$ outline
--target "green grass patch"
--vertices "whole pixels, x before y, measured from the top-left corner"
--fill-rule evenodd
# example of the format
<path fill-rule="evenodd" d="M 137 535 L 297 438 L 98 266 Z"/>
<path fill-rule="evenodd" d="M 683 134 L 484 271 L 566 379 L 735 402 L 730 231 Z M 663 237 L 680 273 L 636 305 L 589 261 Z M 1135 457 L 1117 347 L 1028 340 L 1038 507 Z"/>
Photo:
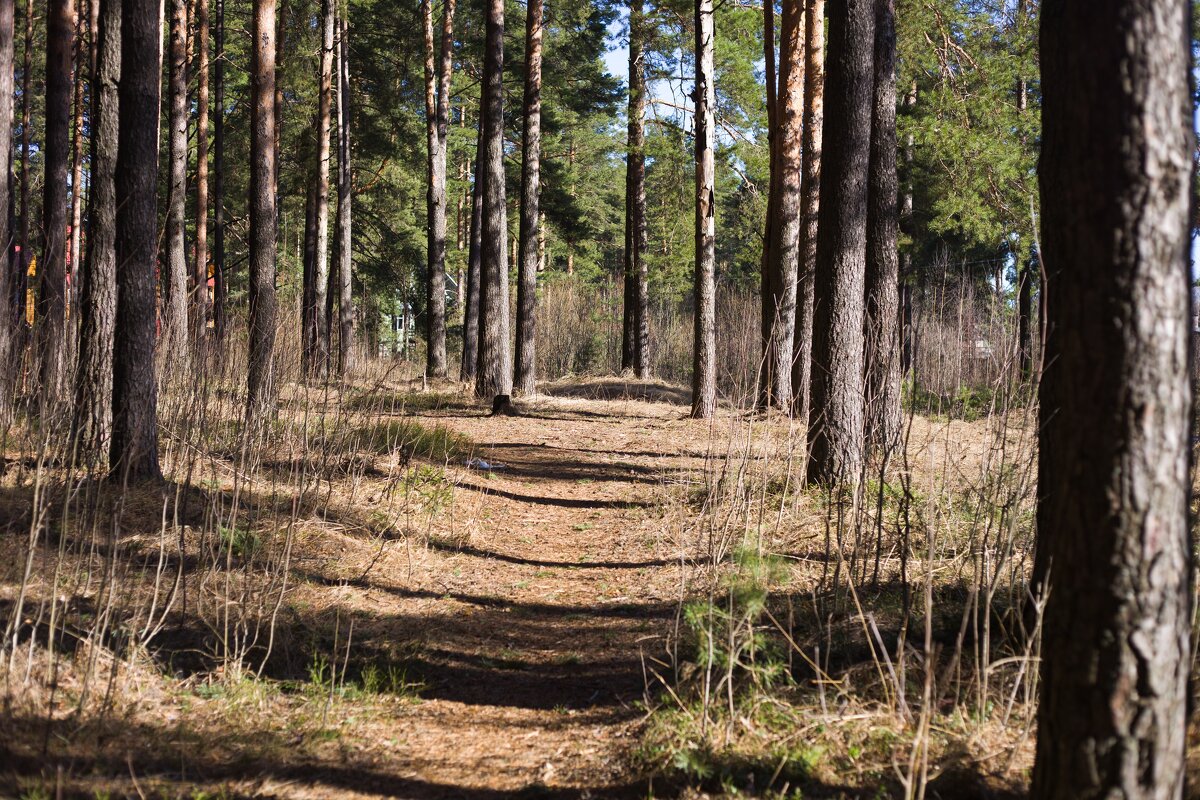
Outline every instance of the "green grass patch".
<path fill-rule="evenodd" d="M 466 456 L 471 451 L 471 441 L 465 436 L 441 425 L 427 426 L 412 420 L 401 419 L 380 421 L 360 428 L 354 434 L 359 447 L 380 454 L 400 453 L 406 458 L 418 457 L 434 461 L 446 461 Z"/>

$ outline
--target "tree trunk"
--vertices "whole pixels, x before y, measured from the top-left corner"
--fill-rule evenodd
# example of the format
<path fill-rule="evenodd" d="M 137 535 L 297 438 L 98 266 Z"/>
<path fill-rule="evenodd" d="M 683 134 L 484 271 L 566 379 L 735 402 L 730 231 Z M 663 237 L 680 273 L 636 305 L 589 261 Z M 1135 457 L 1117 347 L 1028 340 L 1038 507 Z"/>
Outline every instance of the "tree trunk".
<path fill-rule="evenodd" d="M 284 88 L 283 81 L 278 79 L 283 65 L 281 58 L 286 55 L 286 45 L 288 5 L 287 0 L 276 0 L 275 35 L 275 70 L 276 78 L 272 101 L 274 121 L 273 144 L 274 161 L 277 171 L 282 159 L 282 137 L 284 125 L 284 114 L 283 110 Z M 282 195 L 279 191 L 277 172 L 274 183 L 276 222 L 278 235 L 278 220 L 282 218 Z"/>
<path fill-rule="evenodd" d="M 118 83 L 121 72 L 121 4 L 116 0 L 93 0 L 92 27 L 94 57 L 91 82 L 91 167 L 88 220 L 89 230 L 86 268 L 83 272 L 80 308 L 81 323 L 79 361 L 76 377 L 76 412 L 74 417 L 80 450 L 85 462 L 102 459 L 111 434 L 113 399 L 113 343 L 118 302 L 115 252 L 116 218 L 115 172 L 118 156 L 119 119 L 118 112 Z"/>
<path fill-rule="evenodd" d="M 29 167 L 31 147 L 32 62 L 34 23 L 34 0 L 26 0 L 24 26 L 22 87 L 22 140 L 20 174 L 20 210 L 19 255 L 14 272 L 15 282 L 12 302 L 17 313 L 18 331 L 23 333 L 28 280 L 26 271 L 33 253 L 29 234 L 30 224 L 30 184 Z"/>
<path fill-rule="evenodd" d="M 426 316 L 427 350 L 426 374 L 431 377 L 445 377 L 447 373 L 445 283 L 447 193 L 446 188 L 446 151 L 450 82 L 453 59 L 453 26 L 454 0 L 446 0 L 443 15 L 440 60 L 436 59 L 433 22 L 432 0 L 422 0 L 425 43 L 425 88 L 428 184 L 427 191 L 427 279 Z"/>
<path fill-rule="evenodd" d="M 67 375 L 65 310 L 66 302 L 66 282 L 65 255 L 68 195 L 69 135 L 72 90 L 71 73 L 74 27 L 73 0 L 53 0 L 49 4 L 47 20 L 46 78 L 43 207 L 43 257 L 40 267 L 40 287 L 37 309 L 37 325 L 41 386 L 45 399 L 55 401 L 63 395 Z"/>
<path fill-rule="evenodd" d="M 649 378 L 649 321 L 646 252 L 647 235 L 646 226 L 645 145 L 644 122 L 646 95 L 644 44 L 645 31 L 643 0 L 630 0 L 630 15 L 629 118 L 628 122 L 626 250 L 625 266 L 627 294 L 626 325 L 630 363 L 622 366 L 632 367 L 639 378 Z"/>
<path fill-rule="evenodd" d="M 630 0 L 629 23 L 629 57 L 628 116 L 625 215 L 625 245 L 623 291 L 622 370 L 637 369 L 640 334 L 639 315 L 639 289 L 640 267 L 644 251 L 645 180 L 644 127 L 645 99 L 645 79 L 643 15 L 642 0 Z"/>
<path fill-rule="evenodd" d="M 15 306 L 12 302 L 14 275 L 13 247 L 10 242 L 12 231 L 10 226 L 12 199 L 10 182 L 3 179 L 0 183 L 0 248 L 0 313 L 0 426 L 11 422 L 14 394 L 14 373 L 15 339 L 19 320 Z M 14 86 L 14 30 L 15 0 L 0 0 L 0 166 L 7 168 L 11 163 L 13 138 Z"/>
<path fill-rule="evenodd" d="M 899 446 L 902 420 L 900 399 L 901 385 L 899 342 L 899 287 L 896 137 L 896 49 L 894 0 L 877 0 L 874 60 L 875 79 L 870 158 L 866 290 L 866 375 L 865 434 L 868 444 L 888 456 Z"/>
<path fill-rule="evenodd" d="M 1018 367 L 1020 379 L 1029 379 L 1032 375 L 1033 354 L 1032 315 L 1033 272 L 1036 267 L 1036 255 L 1032 255 L 1018 267 L 1017 308 Z"/>
<path fill-rule="evenodd" d="M 1166 0 L 1052 0 L 1041 5 L 1043 151 L 1039 172 L 1042 199 L 1042 248 L 1047 277 L 1045 369 L 1040 386 L 1036 590 L 1048 588 L 1042 640 L 1042 684 L 1031 798 L 1066 798 L 1179 798 L 1183 797 L 1190 657 L 1191 538 L 1188 525 L 1191 390 L 1189 380 L 1189 211 L 1193 146 L 1188 4 Z"/>
<path fill-rule="evenodd" d="M 249 320 L 248 411 L 250 418 L 257 418 L 271 410 L 276 396 L 274 352 L 277 305 L 275 282 L 276 273 L 275 136 L 274 96 L 275 92 L 275 0 L 253 0 L 253 11 L 250 87 L 251 127 L 251 154 L 249 200 Z"/>
<path fill-rule="evenodd" d="M 806 474 L 811 483 L 834 484 L 859 480 L 863 460 L 864 379 L 863 375 L 868 186 L 874 82 L 873 56 L 876 0 L 848 0 L 829 6 L 829 50 L 826 94 L 830 100 L 824 118 L 822 172 L 814 294 L 811 400 L 808 437 L 810 455 Z"/>
<path fill-rule="evenodd" d="M 78 313 L 73 313 L 79 293 L 82 204 L 83 167 L 84 75 L 84 49 L 86 41 L 84 34 L 87 24 L 87 13 L 89 3 L 83 2 L 76 10 L 74 53 L 73 60 L 74 64 L 71 175 L 70 214 L 70 238 L 66 258 L 66 264 L 69 277 L 67 283 L 68 349 L 74 349 L 77 343 Z"/>
<path fill-rule="evenodd" d="M 126 483 L 160 478 L 157 441 L 157 394 L 154 357 L 155 329 L 156 213 L 161 73 L 161 0 L 122 0 L 121 7 L 118 152 L 114 176 L 115 239 L 114 254 L 116 269 L 117 307 L 113 364 L 113 427 L 110 464 L 114 476 Z"/>
<path fill-rule="evenodd" d="M 526 68 L 523 116 L 524 123 L 522 173 L 522 192 L 519 229 L 518 284 L 515 390 L 528 396 L 536 391 L 535 351 L 536 347 L 536 300 L 538 261 L 541 125 L 541 106 L 543 11 L 543 0 L 528 0 L 526 35 Z"/>
<path fill-rule="evenodd" d="M 353 367 L 354 322 L 353 311 L 352 282 L 353 259 L 352 248 L 352 216 L 351 109 L 351 97 L 347 10 L 340 16 L 337 57 L 337 70 L 339 78 L 338 105 L 339 155 L 337 233 L 336 241 L 337 247 L 339 312 L 339 349 L 338 370 L 341 377 L 346 378 Z"/>
<path fill-rule="evenodd" d="M 322 38 L 318 95 L 317 130 L 317 168 L 314 199 L 314 228 L 312 270 L 312 298 L 313 302 L 311 352 L 308 373 L 309 378 L 322 378 L 328 375 L 330 335 L 324 311 L 329 284 L 329 183 L 331 147 L 332 85 L 333 76 L 336 20 L 334 0 L 322 0 Z"/>
<path fill-rule="evenodd" d="M 318 291 L 316 276 L 317 206 L 317 180 L 310 176 L 306 187 L 302 255 L 302 304 L 301 308 L 302 356 L 302 373 L 307 379 L 317 375 L 321 361 L 318 354 L 322 332 L 326 327 L 326 295 Z"/>
<path fill-rule="evenodd" d="M 784 0 L 783 5 L 780 46 L 779 89 L 776 98 L 776 140 L 772 142 L 775 151 L 776 199 L 769 227 L 768 260 L 769 287 L 764 308 L 766 325 L 764 345 L 765 406 L 789 411 L 792 403 L 791 377 L 795 328 L 797 283 L 801 219 L 802 134 L 804 68 L 804 19 L 803 0 Z"/>
<path fill-rule="evenodd" d="M 479 319 L 481 288 L 482 208 L 482 172 L 483 143 L 482 126 L 477 136 L 472 193 L 472 206 L 469 235 L 468 252 L 467 289 L 465 306 L 462 361 L 460 377 L 463 382 L 473 382 L 477 373 L 479 346 Z"/>
<path fill-rule="evenodd" d="M 1017 321 L 1018 325 L 1017 350 L 1017 360 L 1020 379 L 1028 379 L 1032 373 L 1032 305 L 1033 277 L 1036 264 L 1034 255 L 1030 254 L 1017 267 Z M 1016 98 L 1018 113 L 1023 115 L 1027 112 L 1028 94 L 1027 82 L 1024 76 L 1018 76 L 1016 84 Z M 1018 0 L 1014 22 L 1018 36 L 1027 16 L 1027 7 L 1026 0 Z"/>
<path fill-rule="evenodd" d="M 810 403 L 814 302 L 814 282 L 816 259 L 821 171 L 824 75 L 824 0 L 807 0 L 805 30 L 805 79 L 802 147 L 801 219 L 797 287 L 797 304 L 792 361 L 792 385 L 795 417 L 805 421 L 809 419 Z"/>
<path fill-rule="evenodd" d="M 483 202 L 481 224 L 480 338 L 475 393 L 477 397 L 488 398 L 511 394 L 512 371 L 509 338 L 509 314 L 505 180 L 503 153 L 503 88 L 502 84 L 504 13 L 504 0 L 487 0 L 486 40 L 482 99 L 483 153 L 481 170 Z"/>
<path fill-rule="evenodd" d="M 695 298 L 694 341 L 691 415 L 696 418 L 710 418 L 716 410 L 715 281 L 715 204 L 714 123 L 715 90 L 714 81 L 714 23 L 713 0 L 695 0 L 695 49 L 696 71 L 694 95 L 695 103 L 696 192 L 695 201 Z"/>
<path fill-rule="evenodd" d="M 907 374 L 911 368 L 913 339 L 912 312 L 913 285 L 916 278 L 912 266 L 910 249 L 906 248 L 900 255 L 900 367 L 902 375 Z M 902 231 L 910 234 L 913 214 L 913 188 L 911 174 L 906 177 L 900 201 L 899 222 Z M 910 173 L 914 154 L 914 136 L 910 131 L 906 136 L 904 156 L 906 166 Z M 917 102 L 917 89 L 915 79 L 904 99 L 904 107 L 911 110 Z"/>
<path fill-rule="evenodd" d="M 208 0 L 196 0 L 198 66 L 196 135 L 197 139 L 195 243 L 195 250 L 192 274 L 192 299 L 193 328 L 195 340 L 199 343 L 206 339 L 209 310 L 208 279 L 208 219 L 209 185 L 208 180 L 209 160 L 209 105 L 210 101 L 209 82 L 210 5 Z"/>
<path fill-rule="evenodd" d="M 162 308 L 163 338 L 160 348 L 161 372 L 187 370 L 187 295 L 188 273 L 185 237 L 186 182 L 188 161 L 187 121 L 188 117 L 187 77 L 187 0 L 170 0 L 171 15 L 169 41 L 168 198 L 165 246 L 165 252 L 161 258 L 163 273 L 161 278 L 163 299 Z"/>
<path fill-rule="evenodd" d="M 767 120 L 767 142 L 769 161 L 769 177 L 760 262 L 760 334 L 762 353 L 758 365 L 758 396 L 756 402 L 758 406 L 765 408 L 769 402 L 768 353 L 774 310 L 770 256 L 773 238 L 773 229 L 776 223 L 779 187 L 779 136 L 776 58 L 775 10 L 773 0 L 763 0 L 763 17 L 764 71 Z"/>
<path fill-rule="evenodd" d="M 225 0 L 215 0 L 214 63 L 213 78 L 214 88 L 213 153 L 213 204 L 214 208 L 212 265 L 213 279 L 213 309 L 214 330 L 218 340 L 223 340 L 227 325 L 227 286 L 225 268 L 225 245 L 224 181 L 225 63 Z"/>

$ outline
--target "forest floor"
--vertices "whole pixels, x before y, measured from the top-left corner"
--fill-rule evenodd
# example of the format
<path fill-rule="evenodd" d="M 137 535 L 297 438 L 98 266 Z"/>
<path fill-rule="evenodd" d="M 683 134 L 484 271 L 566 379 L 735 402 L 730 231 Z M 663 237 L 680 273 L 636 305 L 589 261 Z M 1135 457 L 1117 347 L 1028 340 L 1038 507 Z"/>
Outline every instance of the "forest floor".
<path fill-rule="evenodd" d="M 1023 797 L 1032 760 L 1031 652 L 1011 643 L 1002 597 L 1026 561 L 1032 457 L 1025 409 L 1002 421 L 909 418 L 903 490 L 890 472 L 845 542 L 830 543 L 831 498 L 793 485 L 803 430 L 790 420 L 723 409 L 714 421 L 689 420 L 686 391 L 664 384 L 595 379 L 548 384 L 513 417 L 491 417 L 457 385 L 386 379 L 335 396 L 296 386 L 285 392 L 281 417 L 258 448 L 228 410 L 199 426 L 167 407 L 164 485 L 109 492 L 63 477 L 12 441 L 0 481 L 0 622 L 21 602 L 24 613 L 0 670 L 0 798 L 577 798 L 678 796 L 875 797 Z M 978 585 L 995 587 L 986 614 L 975 614 Z M 696 637 L 712 634 L 713 658 L 701 667 Z M 31 529 L 38 532 L 34 560 L 24 560 Z M 975 631 L 990 619 L 989 651 Z M 971 659 L 989 663 L 981 682 Z M 912 515 L 912 539 L 897 526 Z"/>
<path fill-rule="evenodd" d="M 687 419 L 682 393 L 667 386 L 599 382 L 557 385 L 535 400 L 521 402 L 522 416 L 490 418 L 465 396 L 437 393 L 431 409 L 399 409 L 394 415 L 465 436 L 471 456 L 417 469 L 398 486 L 394 460 L 385 452 L 355 480 L 332 484 L 319 509 L 300 513 L 290 565 L 291 589 L 276 621 L 269 679 L 250 674 L 234 678 L 190 665 L 188 634 L 165 629 L 150 648 L 145 669 L 129 669 L 116 708 L 104 718 L 80 722 L 69 712 L 80 682 L 64 679 L 61 698 L 39 698 L 58 710 L 54 724 L 33 713 L 7 715 L 0 733 L 0 786 L 31 796 L 128 796 L 469 798 L 647 796 L 647 783 L 629 769 L 650 672 L 665 661 L 695 543 L 676 517 L 678 484 L 704 464 L 711 424 Z M 4 547 L 9 565 L 0 596 L 10 607 L 19 581 L 18 534 L 29 522 L 28 494 L 17 490 L 5 509 L 13 514 Z M 164 501 L 152 491 L 138 500 L 154 518 Z"/>

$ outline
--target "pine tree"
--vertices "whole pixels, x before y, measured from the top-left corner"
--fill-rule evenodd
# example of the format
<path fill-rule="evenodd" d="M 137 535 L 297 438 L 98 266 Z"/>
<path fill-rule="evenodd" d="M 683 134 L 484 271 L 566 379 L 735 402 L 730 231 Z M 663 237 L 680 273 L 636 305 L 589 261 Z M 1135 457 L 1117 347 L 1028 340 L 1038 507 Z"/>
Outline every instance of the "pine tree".
<path fill-rule="evenodd" d="M 809 454 L 808 481 L 827 485 L 859 480 L 863 459 L 863 405 L 864 307 L 869 164 L 874 80 L 875 0 L 848 0 L 829 6 L 829 32 L 818 231 L 814 295 L 811 401 L 808 435 Z"/>
<path fill-rule="evenodd" d="M 1039 176 L 1042 199 L 1041 239 L 1048 286 L 1045 371 L 1039 389 L 1038 507 L 1034 589 L 1045 598 L 1036 757 L 1031 794 L 1035 800 L 1072 797 L 1183 798 L 1190 694 L 1193 544 L 1189 524 L 1192 390 L 1189 379 L 1189 246 L 1193 143 L 1189 5 L 1171 0 L 1045 0 L 1041 14 L 1043 148 Z"/>
<path fill-rule="evenodd" d="M 526 34 L 526 74 L 522 117 L 524 122 L 522 170 L 522 190 L 519 234 L 517 324 L 516 339 L 516 369 L 514 384 L 517 391 L 528 395 L 536 392 L 536 301 L 538 261 L 540 178 L 543 11 L 542 0 L 528 0 Z"/>
<path fill-rule="evenodd" d="M 126 483 L 160 478 L 157 439 L 157 391 L 154 352 L 155 340 L 156 202 L 161 80 L 161 6 L 159 0 L 121 0 L 121 53 L 118 91 L 119 123 L 115 180 L 115 258 L 117 282 L 117 301 L 113 364 L 113 429 L 109 463 L 115 476 Z"/>

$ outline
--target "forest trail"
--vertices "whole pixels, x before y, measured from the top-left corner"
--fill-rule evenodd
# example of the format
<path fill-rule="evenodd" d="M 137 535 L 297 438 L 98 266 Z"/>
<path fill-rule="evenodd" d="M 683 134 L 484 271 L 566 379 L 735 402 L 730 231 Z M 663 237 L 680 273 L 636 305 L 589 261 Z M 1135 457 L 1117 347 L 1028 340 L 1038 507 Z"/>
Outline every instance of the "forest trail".
<path fill-rule="evenodd" d="M 362 660 L 364 651 L 386 653 L 411 665 L 415 699 L 343 725 L 335 747 L 316 749 L 307 769 L 287 768 L 285 781 L 260 780 L 255 790 L 295 797 L 359 796 L 488 798 L 518 796 L 590 797 L 644 795 L 628 768 L 649 671 L 665 659 L 689 560 L 686 526 L 671 523 L 675 483 L 701 466 L 709 437 L 708 423 L 687 420 L 687 407 L 673 403 L 544 396 L 526 404 L 520 418 L 488 418 L 473 409 L 453 408 L 404 415 L 428 426 L 441 425 L 467 436 L 490 469 L 469 468 L 462 462 L 446 467 L 454 484 L 452 504 L 408 525 L 427 525 L 426 536 L 384 540 L 372 555 L 354 541 L 322 558 L 306 558 L 299 571 L 324 594 L 323 603 L 336 602 L 342 636 L 331 650 L 344 649 L 348 616 L 354 617 L 350 660 Z M 605 395 L 605 384 L 583 385 L 587 393 Z"/>

